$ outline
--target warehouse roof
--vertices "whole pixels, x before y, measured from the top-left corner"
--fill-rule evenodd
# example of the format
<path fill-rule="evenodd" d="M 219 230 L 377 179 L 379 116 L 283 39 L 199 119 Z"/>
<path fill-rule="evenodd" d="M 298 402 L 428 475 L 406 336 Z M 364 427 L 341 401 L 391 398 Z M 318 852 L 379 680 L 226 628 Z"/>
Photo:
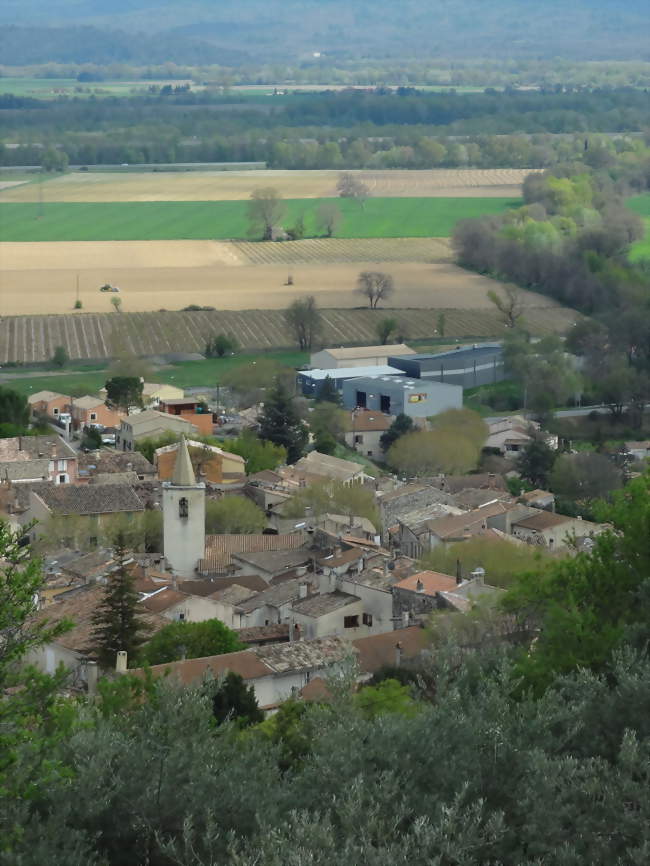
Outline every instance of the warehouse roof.
<path fill-rule="evenodd" d="M 316 381 L 323 381 L 328 377 L 334 380 L 338 379 L 355 378 L 362 376 L 400 375 L 404 372 L 388 365 L 371 365 L 369 366 L 363 366 L 339 368 L 318 369 L 299 371 L 299 375 Z"/>
<path fill-rule="evenodd" d="M 403 343 L 393 345 L 366 346 L 352 347 L 329 348 L 323 350 L 338 360 L 342 360 L 369 357 L 381 356 L 386 355 L 389 351 L 392 356 L 411 355 L 416 355 L 415 351 Z"/>

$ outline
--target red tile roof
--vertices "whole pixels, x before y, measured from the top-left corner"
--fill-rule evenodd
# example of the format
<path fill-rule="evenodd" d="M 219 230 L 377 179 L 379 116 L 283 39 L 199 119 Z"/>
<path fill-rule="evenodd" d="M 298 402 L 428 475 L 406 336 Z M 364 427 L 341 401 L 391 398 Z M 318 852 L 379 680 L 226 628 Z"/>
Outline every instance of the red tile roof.
<path fill-rule="evenodd" d="M 415 592 L 421 592 L 426 595 L 434 595 L 440 591 L 453 591 L 457 585 L 456 579 L 449 575 L 428 570 L 419 572 L 407 577 L 396 584 L 397 588 L 408 590 Z M 418 588 L 421 583 L 421 589 Z"/>

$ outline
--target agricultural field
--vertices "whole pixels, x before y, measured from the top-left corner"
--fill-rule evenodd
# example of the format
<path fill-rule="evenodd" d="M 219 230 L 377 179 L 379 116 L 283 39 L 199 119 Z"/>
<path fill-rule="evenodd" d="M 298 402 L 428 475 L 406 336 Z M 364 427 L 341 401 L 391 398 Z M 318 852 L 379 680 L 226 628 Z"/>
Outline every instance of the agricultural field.
<path fill-rule="evenodd" d="M 0 195 L 0 220 L 3 241 L 31 242 L 36 241 L 220 239 L 247 238 L 249 230 L 246 201 L 178 202 L 40 202 L 6 203 L 2 196 L 26 190 L 35 196 L 36 184 L 12 187 Z M 421 237 L 448 237 L 459 220 L 489 214 L 495 214 L 521 203 L 517 198 L 370 198 L 363 204 L 350 199 L 337 199 L 343 220 L 335 235 L 344 238 Z M 290 226 L 303 217 L 307 235 L 317 235 L 316 216 L 319 205 L 332 199 L 286 200 L 286 214 L 281 224 Z"/>
<path fill-rule="evenodd" d="M 360 271 L 382 269 L 392 275 L 397 289 L 390 303 L 401 307 L 425 309 L 490 309 L 487 291 L 499 285 L 489 278 L 460 269 L 450 261 L 449 245 L 443 240 L 403 239 L 360 241 L 332 239 L 289 243 L 243 244 L 204 241 L 138 242 L 4 243 L 0 252 L 3 263 L 0 286 L 0 315 L 72 314 L 77 296 L 86 312 L 113 312 L 112 300 L 120 299 L 122 313 L 180 309 L 191 304 L 214 307 L 219 310 L 283 309 L 299 295 L 314 294 L 320 307 L 353 308 L 364 303 L 354 289 Z M 523 293 L 532 307 L 552 306 L 553 301 L 532 293 Z M 99 287 L 107 282 L 120 288 L 119 294 L 99 292 Z M 296 248 L 296 260 L 282 260 L 279 253 Z M 294 284 L 287 285 L 289 272 Z"/>
<path fill-rule="evenodd" d="M 175 352 L 202 352 L 208 338 L 220 332 L 234 334 L 244 351 L 289 349 L 294 343 L 281 310 L 258 309 L 241 311 L 215 311 L 103 314 L 84 313 L 72 316 L 33 316 L 5 317 L 0 320 L 0 365 L 10 361 L 28 363 L 43 362 L 51 358 L 56 346 L 63 345 L 72 359 L 94 359 L 111 357 L 116 341 L 138 355 L 159 356 Z M 495 308 L 461 309 L 455 308 L 378 310 L 360 309 L 323 309 L 323 345 L 370 344 L 376 341 L 376 324 L 388 314 L 398 320 L 398 336 L 414 340 L 429 339 L 436 335 L 442 312 L 445 320 L 445 336 L 459 339 L 497 336 L 505 331 Z M 526 312 L 526 322 L 532 333 L 541 334 L 566 331 L 579 316 L 574 311 L 553 304 L 529 307 Z"/>
<path fill-rule="evenodd" d="M 43 185 L 44 200 L 50 202 L 111 202 L 238 201 L 248 199 L 252 190 L 262 186 L 273 186 L 287 199 L 323 198 L 337 196 L 336 185 L 340 172 L 335 170 L 293 171 L 271 170 L 243 170 L 239 171 L 169 171 L 73 172 L 50 176 Z M 431 170 L 361 170 L 351 172 L 367 185 L 372 197 L 519 198 L 522 181 L 530 171 L 521 169 L 435 169 Z M 36 190 L 24 188 L 2 193 L 1 201 L 21 203 L 35 202 Z"/>
<path fill-rule="evenodd" d="M 646 229 L 646 233 L 645 238 L 634 244 L 631 250 L 630 257 L 633 261 L 650 260 L 650 194 L 631 197 L 627 203 L 630 208 L 644 218 Z"/>

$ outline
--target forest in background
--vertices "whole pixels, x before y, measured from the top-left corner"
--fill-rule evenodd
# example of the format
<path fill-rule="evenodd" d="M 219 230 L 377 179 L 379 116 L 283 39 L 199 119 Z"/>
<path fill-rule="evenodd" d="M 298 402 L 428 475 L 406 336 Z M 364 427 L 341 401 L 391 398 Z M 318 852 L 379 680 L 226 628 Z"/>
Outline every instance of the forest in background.
<path fill-rule="evenodd" d="M 6 0 L 0 18 L 4 31 L 2 51 L 5 64 L 60 62 L 217 63 L 275 60 L 285 62 L 320 54 L 331 58 L 370 57 L 452 57 L 571 57 L 575 59 L 648 59 L 647 6 L 642 0 L 629 0 L 624 6 L 611 0 L 576 0 L 571 4 L 553 0 L 540 4 L 531 0 L 500 0 L 487 4 L 481 0 L 405 0 L 397 5 L 386 0 L 296 0 L 264 2 L 260 0 L 224 0 L 217 4 L 202 0 L 174 4 L 166 0 L 95 0 L 81 4 L 72 0 Z"/>

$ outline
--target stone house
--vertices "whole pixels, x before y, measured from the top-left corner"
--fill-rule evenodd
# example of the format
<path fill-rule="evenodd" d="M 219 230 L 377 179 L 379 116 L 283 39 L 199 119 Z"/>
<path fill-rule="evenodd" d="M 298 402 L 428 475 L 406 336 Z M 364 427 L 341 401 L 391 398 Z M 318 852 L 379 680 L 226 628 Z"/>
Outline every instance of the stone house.
<path fill-rule="evenodd" d="M 579 517 L 575 518 L 537 509 L 534 513 L 512 523 L 512 535 L 530 544 L 544 546 L 550 550 L 565 549 L 571 546 L 572 539 L 592 538 L 602 533 L 607 527 L 603 524 L 599 524 L 584 520 Z"/>
<path fill-rule="evenodd" d="M 58 435 L 52 433 L 51 435 L 37 436 L 23 436 L 0 439 L 0 480 L 9 481 L 15 484 L 48 481 L 56 485 L 74 484 L 77 480 L 78 464 L 78 456 L 76 451 Z"/>
<path fill-rule="evenodd" d="M 380 412 L 373 412 L 366 409 L 355 409 L 350 414 L 350 429 L 345 435 L 345 441 L 348 446 L 361 454 L 375 460 L 383 458 L 384 453 L 381 447 L 381 436 L 390 428 L 393 418 Z"/>
<path fill-rule="evenodd" d="M 204 557 L 198 562 L 197 571 L 202 577 L 213 577 L 227 575 L 234 575 L 239 572 L 248 575 L 258 575 L 258 580 L 266 576 L 244 568 L 243 563 L 234 559 L 236 555 L 246 553 L 266 553 L 282 551 L 295 551 L 303 547 L 307 539 L 306 534 L 300 531 L 282 535 L 260 533 L 254 534 L 228 534 L 206 535 Z M 270 581 L 266 579 L 267 586 Z"/>
<path fill-rule="evenodd" d="M 116 448 L 123 451 L 133 451 L 137 442 L 143 439 L 156 438 L 166 433 L 173 433 L 179 437 L 183 434 L 190 439 L 198 431 L 189 421 L 179 416 L 170 415 L 152 409 L 132 414 L 121 420 L 116 438 Z"/>
<path fill-rule="evenodd" d="M 38 521 L 30 533 L 33 541 L 51 532 L 50 521 L 54 518 L 59 519 L 58 532 L 67 541 L 66 546 L 91 547 L 97 545 L 102 530 L 110 519 L 118 515 L 129 518 L 143 512 L 145 506 L 130 485 L 121 484 L 71 485 L 56 486 L 48 483 L 34 484 L 30 491 L 30 504 L 24 524 L 33 520 Z"/>

